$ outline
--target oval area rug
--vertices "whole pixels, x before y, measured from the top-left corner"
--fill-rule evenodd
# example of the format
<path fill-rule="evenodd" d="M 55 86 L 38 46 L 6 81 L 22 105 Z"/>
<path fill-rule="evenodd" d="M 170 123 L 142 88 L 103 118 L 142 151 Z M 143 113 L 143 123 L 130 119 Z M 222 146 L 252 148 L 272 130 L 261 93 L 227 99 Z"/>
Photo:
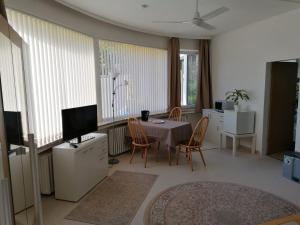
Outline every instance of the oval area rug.
<path fill-rule="evenodd" d="M 145 225 L 255 225 L 279 218 L 295 214 L 300 213 L 300 208 L 289 202 L 269 193 L 253 188 L 230 183 L 214 182 L 194 182 L 171 187 L 157 196 L 149 205 L 145 213 Z"/>

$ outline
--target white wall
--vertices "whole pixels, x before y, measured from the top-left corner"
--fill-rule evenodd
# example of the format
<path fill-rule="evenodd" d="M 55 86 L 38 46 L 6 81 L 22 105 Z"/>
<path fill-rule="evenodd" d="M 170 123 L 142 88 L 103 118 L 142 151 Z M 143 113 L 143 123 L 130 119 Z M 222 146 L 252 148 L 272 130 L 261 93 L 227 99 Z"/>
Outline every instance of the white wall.
<path fill-rule="evenodd" d="M 266 66 L 266 62 L 288 59 L 300 58 L 300 27 L 299 23 L 300 19 L 300 10 L 298 9 L 271 18 L 215 37 L 213 38 L 211 51 L 212 59 L 212 79 L 213 95 L 214 99 L 224 99 L 225 92 L 236 88 L 249 90 L 251 100 L 249 103 L 250 108 L 256 111 L 256 129 L 258 137 L 257 142 L 257 150 L 262 151 L 262 145 L 263 126 L 264 118 L 264 100 L 265 88 Z M 300 128 L 298 134 L 300 133 Z"/>
<path fill-rule="evenodd" d="M 191 39 L 180 39 L 180 48 L 186 50 L 198 50 L 199 48 L 199 40 Z"/>

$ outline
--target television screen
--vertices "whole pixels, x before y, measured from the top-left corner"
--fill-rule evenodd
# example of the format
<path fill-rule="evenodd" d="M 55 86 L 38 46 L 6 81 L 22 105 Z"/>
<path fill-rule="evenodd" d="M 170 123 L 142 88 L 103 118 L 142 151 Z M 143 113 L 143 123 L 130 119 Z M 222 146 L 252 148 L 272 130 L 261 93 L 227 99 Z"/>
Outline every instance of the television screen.
<path fill-rule="evenodd" d="M 7 142 L 10 146 L 10 144 L 20 145 L 24 145 L 23 132 L 22 127 L 21 116 L 21 112 L 5 111 L 4 112 L 4 119 L 5 127 Z"/>
<path fill-rule="evenodd" d="M 97 131 L 97 105 L 90 105 L 92 106 L 88 106 L 68 109 L 62 110 L 62 122 L 63 134 L 63 138 L 65 141 L 70 140 L 76 138 L 78 138 L 78 142 L 80 142 L 81 138 L 81 136 L 91 132 Z"/>

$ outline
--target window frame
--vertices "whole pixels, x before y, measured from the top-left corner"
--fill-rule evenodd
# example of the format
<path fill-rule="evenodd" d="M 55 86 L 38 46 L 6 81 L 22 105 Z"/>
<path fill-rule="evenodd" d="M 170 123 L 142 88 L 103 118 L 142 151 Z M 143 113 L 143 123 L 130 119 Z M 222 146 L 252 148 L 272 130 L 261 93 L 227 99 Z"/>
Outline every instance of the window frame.
<path fill-rule="evenodd" d="M 106 42 L 113 42 L 117 44 L 121 44 L 130 45 L 137 47 L 140 47 L 150 49 L 162 50 L 166 52 L 166 66 L 165 70 L 166 74 L 165 80 L 166 78 L 166 104 L 167 104 L 165 109 L 161 111 L 153 112 L 151 112 L 151 115 L 155 117 L 158 116 L 165 115 L 163 114 L 168 114 L 169 100 L 169 91 L 170 93 L 169 84 L 170 86 L 169 81 L 168 60 L 168 51 L 166 48 L 154 47 L 138 44 L 119 41 L 112 40 L 104 38 L 94 38 L 95 63 L 96 69 L 96 74 L 97 90 L 96 88 L 97 96 L 97 104 L 99 108 L 98 108 L 101 113 L 98 113 L 98 126 L 102 126 L 106 124 L 109 124 L 113 122 L 113 118 L 104 118 L 103 115 L 103 107 L 102 109 L 103 104 L 102 93 L 100 89 L 97 87 L 101 88 L 103 84 L 101 78 L 101 66 L 98 62 L 99 56 L 100 58 L 99 44 L 101 41 Z M 134 117 L 140 117 L 140 112 L 136 114 L 117 116 L 115 116 L 114 122 L 117 123 L 124 121 L 124 119 L 126 119 L 131 116 Z"/>
<path fill-rule="evenodd" d="M 185 105 L 181 105 L 181 109 L 182 107 L 185 112 L 193 111 L 194 110 L 196 105 L 194 104 L 188 104 L 188 96 L 189 90 L 188 86 L 189 86 L 187 82 L 186 92 L 186 100 L 187 104 Z M 198 60 L 200 56 L 199 55 L 199 50 L 191 49 L 180 49 L 180 55 L 183 54 L 187 54 L 185 55 L 192 54 L 197 54 L 198 56 Z M 187 80 L 188 82 L 189 76 L 188 67 L 187 69 Z M 198 64 L 198 73 L 199 75 L 199 69 L 200 67 L 198 62 Z M 199 77 L 198 75 L 197 79 L 198 82 Z M 182 91 L 181 89 L 181 93 L 182 95 Z"/>

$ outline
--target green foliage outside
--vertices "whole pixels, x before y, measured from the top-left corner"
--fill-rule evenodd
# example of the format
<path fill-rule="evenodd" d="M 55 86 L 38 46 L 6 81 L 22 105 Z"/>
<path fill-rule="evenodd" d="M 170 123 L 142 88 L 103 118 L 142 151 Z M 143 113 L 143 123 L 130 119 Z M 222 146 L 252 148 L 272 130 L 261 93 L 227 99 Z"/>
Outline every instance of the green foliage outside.
<path fill-rule="evenodd" d="M 187 84 L 188 88 L 187 86 L 187 104 L 190 105 L 195 105 L 196 101 L 197 91 L 198 70 L 198 54 L 190 54 L 192 55 L 188 55 L 188 73 L 187 77 L 188 77 Z"/>

